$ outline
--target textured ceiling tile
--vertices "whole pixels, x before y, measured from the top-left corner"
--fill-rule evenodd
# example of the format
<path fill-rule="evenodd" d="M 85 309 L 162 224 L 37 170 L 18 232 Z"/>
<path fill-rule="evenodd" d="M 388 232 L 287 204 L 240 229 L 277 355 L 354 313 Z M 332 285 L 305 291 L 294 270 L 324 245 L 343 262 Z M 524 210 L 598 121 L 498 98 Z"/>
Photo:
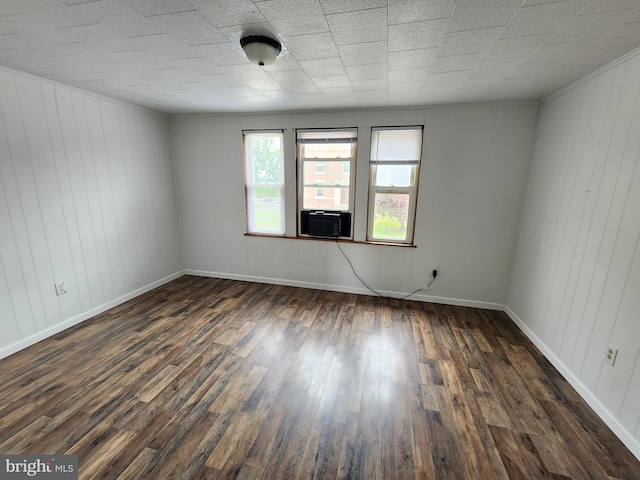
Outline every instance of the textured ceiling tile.
<path fill-rule="evenodd" d="M 487 87 L 495 87 L 505 75 L 484 75 L 482 76 L 470 76 L 464 79 L 461 84 L 461 88 Z"/>
<path fill-rule="evenodd" d="M 328 59 L 308 60 L 300 61 L 299 64 L 307 73 L 310 76 L 342 75 L 346 74 L 340 58 L 330 58 Z"/>
<path fill-rule="evenodd" d="M 454 9 L 457 0 L 429 0 L 425 1 L 407 0 L 395 0 L 390 2 L 388 9 L 388 24 L 391 25 L 438 19 L 449 18 Z"/>
<path fill-rule="evenodd" d="M 194 10 L 188 12 L 160 15 L 148 18 L 162 30 L 170 33 L 184 42 L 189 45 L 196 45 L 218 43 L 224 43 L 228 39 L 221 33 L 208 21 L 198 12 Z"/>
<path fill-rule="evenodd" d="M 278 33 L 285 36 L 324 32 L 329 30 L 325 17 L 318 0 L 267 0 L 256 4 L 262 14 Z"/>
<path fill-rule="evenodd" d="M 279 83 L 283 85 L 312 85 L 312 81 L 304 71 L 300 70 L 298 71 L 286 71 L 270 72 L 269 75 L 273 78 Z"/>
<path fill-rule="evenodd" d="M 509 22 L 500 36 L 500 38 L 506 38 L 553 33 L 563 26 L 582 10 L 583 7 L 589 3 L 589 0 L 568 0 L 568 1 L 553 3 L 548 3 L 521 8 L 517 12 L 513 19 Z"/>
<path fill-rule="evenodd" d="M 220 27 L 236 25 L 248 25 L 267 22 L 256 6 L 249 0 L 217 0 L 213 2 L 206 0 L 190 0 L 190 2 L 196 9 L 216 27 Z"/>
<path fill-rule="evenodd" d="M 220 66 L 227 65 L 246 64 L 248 61 L 242 50 L 237 46 L 229 44 L 209 44 L 207 45 L 198 45 L 190 47 L 189 52 L 194 56 L 201 56 L 205 57 L 207 66 Z"/>
<path fill-rule="evenodd" d="M 376 100 L 384 104 L 386 103 L 387 89 L 382 89 L 378 90 L 361 90 L 354 92 L 359 100 Z"/>
<path fill-rule="evenodd" d="M 412 50 L 393 52 L 389 53 L 389 71 L 397 70 L 401 70 L 426 67 L 431 66 L 437 53 L 438 48 L 428 48 L 426 49 Z"/>
<path fill-rule="evenodd" d="M 450 85 L 428 85 L 423 88 L 418 98 L 418 103 L 429 104 L 449 103 L 456 95 L 457 87 Z"/>
<path fill-rule="evenodd" d="M 473 68 L 477 63 L 479 61 L 482 54 L 478 53 L 473 54 L 456 55 L 444 57 L 436 57 L 433 62 L 431 68 L 429 69 L 430 73 L 443 73 L 447 72 L 469 70 Z"/>
<path fill-rule="evenodd" d="M 430 85 L 451 85 L 460 84 L 467 76 L 469 72 L 449 72 L 447 73 L 442 73 L 430 74 L 426 76 L 424 80 L 425 86 Z"/>
<path fill-rule="evenodd" d="M 384 63 L 388 61 L 387 46 L 387 41 L 382 42 L 374 42 L 354 44 L 344 45 L 340 45 L 337 47 L 344 66 L 378 63 Z"/>
<path fill-rule="evenodd" d="M 350 66 L 346 67 L 346 71 L 350 80 L 362 80 L 387 79 L 387 68 L 386 64 L 367 64 L 369 65 Z"/>
<path fill-rule="evenodd" d="M 226 87 L 243 86 L 245 82 L 241 81 L 239 82 L 235 76 L 228 74 L 220 74 L 218 75 L 199 75 L 198 78 L 202 78 L 206 82 L 210 89 L 217 89 L 220 87 Z"/>
<path fill-rule="evenodd" d="M 195 74 L 199 74 L 206 73 L 206 58 L 202 57 L 184 57 L 182 58 L 174 58 L 170 59 L 173 64 L 183 69 L 188 70 Z"/>
<path fill-rule="evenodd" d="M 325 14 L 330 15 L 328 14 L 340 13 L 359 10 L 365 10 L 382 7 L 387 7 L 387 0 L 352 0 L 348 1 L 340 0 L 320 0 L 323 9 Z"/>
<path fill-rule="evenodd" d="M 590 69 L 591 68 L 582 66 L 576 67 L 567 67 L 563 66 L 555 69 L 539 81 L 537 83 L 545 92 L 547 94 L 553 93 L 555 91 L 572 82 L 572 79 L 580 78 L 589 73 Z"/>
<path fill-rule="evenodd" d="M 485 86 L 483 87 L 474 87 L 468 88 L 462 87 L 458 88 L 456 92 L 456 96 L 460 99 L 461 102 L 488 102 L 498 100 L 496 88 L 490 87 Z"/>
<path fill-rule="evenodd" d="M 610 11 L 629 9 L 638 8 L 639 4 L 638 0 L 593 0 L 589 5 L 580 12 L 580 15 L 587 15 L 595 13 L 600 13 Z"/>
<path fill-rule="evenodd" d="M 416 105 L 419 97 L 419 92 L 401 92 L 393 93 L 389 92 L 387 96 L 390 105 Z"/>
<path fill-rule="evenodd" d="M 337 45 L 351 44 L 368 42 L 385 41 L 387 38 L 387 8 L 380 8 L 378 9 L 366 10 L 330 15 L 326 17 L 334 39 Z"/>
<path fill-rule="evenodd" d="M 597 48 L 591 47 L 582 51 L 570 59 L 565 65 L 568 67 L 573 67 L 588 66 L 593 70 L 609 63 L 615 59 L 624 55 L 630 51 L 629 46 L 613 46 L 611 47 Z"/>
<path fill-rule="evenodd" d="M 503 25 L 517 4 L 514 0 L 449 0 L 388 0 L 364 0 L 152 0 L 0 0 L 0 64 L 165 112 L 250 111 L 356 106 L 367 107 L 469 101 L 536 99 L 549 94 L 640 45 L 640 0 L 526 0 L 497 40 L 492 26 Z M 249 63 L 239 44 L 245 34 L 273 34 L 284 46 L 275 63 L 262 68 Z"/>
<path fill-rule="evenodd" d="M 515 67 L 524 61 L 526 57 L 520 57 L 518 58 L 512 58 L 482 61 L 481 61 L 471 70 L 470 76 L 477 76 L 496 75 L 509 73 L 515 69 Z"/>
<path fill-rule="evenodd" d="M 372 80 L 352 81 L 351 84 L 354 90 L 375 90 L 386 89 L 387 85 L 387 80 L 381 79 L 376 80 Z"/>
<path fill-rule="evenodd" d="M 565 61 L 571 58 L 581 51 L 588 47 L 593 42 L 569 42 L 571 43 L 555 44 L 545 44 L 538 49 L 523 62 L 527 64 L 538 63 L 544 63 L 556 61 Z"/>
<path fill-rule="evenodd" d="M 266 66 L 262 69 L 267 72 L 283 71 L 294 70 L 300 70 L 301 67 L 297 61 L 292 55 L 288 55 L 284 52 L 278 56 L 277 61 L 273 64 L 269 66 Z"/>
<path fill-rule="evenodd" d="M 347 96 L 339 97 L 341 96 L 332 97 L 328 97 L 329 105 L 335 108 L 357 108 L 361 106 L 355 95 L 351 96 Z"/>
<path fill-rule="evenodd" d="M 627 19 L 636 16 L 640 14 L 640 8 L 630 10 L 624 10 L 588 15 L 581 15 L 574 18 L 555 34 L 551 36 L 547 43 L 556 43 L 573 42 L 587 40 L 595 40 L 612 32 L 623 25 Z"/>
<path fill-rule="evenodd" d="M 243 36 L 248 35 L 266 35 L 280 40 L 279 36 L 274 34 L 270 25 L 266 22 L 261 23 L 242 25 L 225 26 L 218 28 L 218 31 L 224 35 L 229 41 L 235 44 L 240 48 L 240 41 Z"/>
<path fill-rule="evenodd" d="M 2 42 L 4 43 L 5 38 L 9 35 L 19 35 L 23 32 L 29 31 L 33 28 L 36 33 L 40 26 L 30 17 L 21 13 L 9 14 L 0 15 L 0 27 L 2 34 Z"/>
<path fill-rule="evenodd" d="M 322 89 L 322 93 L 329 97 L 346 96 L 355 96 L 352 86 L 348 86 L 346 87 L 331 87 Z"/>
<path fill-rule="evenodd" d="M 419 82 L 423 81 L 428 76 L 429 72 L 429 68 L 415 68 L 417 69 L 404 70 L 390 71 L 388 74 L 389 83 Z"/>
<path fill-rule="evenodd" d="M 250 64 L 249 63 L 245 65 L 232 65 L 225 68 L 228 73 L 235 76 L 239 79 L 247 82 L 251 80 L 259 80 L 263 78 L 271 78 L 268 73 L 256 65 Z"/>
<path fill-rule="evenodd" d="M 318 92 L 318 89 L 316 85 L 311 83 L 307 85 L 298 84 L 294 84 L 286 85 L 285 88 L 288 91 L 294 94 L 304 94 Z"/>
<path fill-rule="evenodd" d="M 560 61 L 556 61 L 554 62 L 532 64 L 520 64 L 511 72 L 505 76 L 505 79 L 523 79 L 538 80 L 542 78 L 558 67 L 564 62 Z"/>
<path fill-rule="evenodd" d="M 83 12 L 73 7 L 62 5 L 60 3 L 49 0 L 48 2 L 37 2 L 31 5 L 25 1 L 24 17 L 28 17 L 34 22 L 51 27 L 64 27 L 94 23 L 94 21 L 83 14 Z M 12 20 L 20 21 L 21 16 L 16 16 Z"/>
<path fill-rule="evenodd" d="M 287 37 L 285 42 L 292 55 L 298 60 L 307 60 L 323 58 L 330 58 L 338 56 L 338 51 L 334 43 L 330 33 L 317 33 L 304 35 L 292 36 Z"/>
<path fill-rule="evenodd" d="M 486 52 L 483 56 L 483 60 L 492 60 L 510 58 L 517 58 L 530 55 L 532 53 L 550 37 L 550 34 L 538 35 L 500 39 L 496 40 Z"/>
<path fill-rule="evenodd" d="M 123 0 L 131 7 L 143 15 L 147 16 L 172 13 L 189 11 L 195 9 L 185 0 Z"/>
<path fill-rule="evenodd" d="M 166 33 L 160 33 L 158 34 L 149 34 L 127 37 L 126 42 L 127 46 L 134 50 L 145 49 L 152 49 L 159 50 L 164 48 L 168 48 L 176 44 L 176 39 L 173 35 Z M 122 48 L 125 48 L 123 44 Z"/>
<path fill-rule="evenodd" d="M 390 94 L 412 93 L 414 92 L 418 93 L 422 90 L 424 83 L 420 81 L 415 82 L 391 83 L 388 86 L 388 90 Z"/>
<path fill-rule="evenodd" d="M 480 2 L 476 0 L 459 0 L 456 5 L 454 12 L 451 18 L 447 32 L 453 32 L 506 25 L 512 18 L 522 2 L 521 0 L 496 0 L 489 2 Z"/>
<path fill-rule="evenodd" d="M 600 48 L 624 46 L 630 46 L 629 50 L 633 49 L 636 45 L 640 44 L 640 23 L 632 23 L 630 24 L 626 24 L 604 37 L 593 45 L 594 48 Z"/>
<path fill-rule="evenodd" d="M 283 86 L 273 79 L 269 78 L 265 78 L 258 80 L 251 80 L 246 82 L 247 86 L 258 92 L 283 90 Z"/>
<path fill-rule="evenodd" d="M 346 87 L 351 85 L 347 76 L 345 75 L 329 75 L 327 76 L 314 76 L 312 79 L 316 86 L 321 89 L 325 88 L 336 87 Z"/>
<path fill-rule="evenodd" d="M 158 33 L 165 33 L 160 26 L 153 24 L 150 20 L 122 2 L 115 0 L 103 0 L 99 1 L 77 4 L 70 8 L 76 9 L 92 21 L 98 22 L 121 34 L 126 37 Z"/>
<path fill-rule="evenodd" d="M 525 0 L 525 1 L 522 6 L 522 7 L 529 6 L 544 4 L 556 3 L 565 1 L 567 0 Z"/>
<path fill-rule="evenodd" d="M 496 38 L 502 30 L 502 27 L 484 28 L 483 29 L 452 33 L 448 33 L 444 35 L 441 47 L 438 51 L 438 56 L 459 55 L 473 53 L 481 53 L 485 51 L 495 42 Z"/>
<path fill-rule="evenodd" d="M 434 20 L 396 25 L 390 25 L 388 28 L 389 52 L 407 50 L 411 50 L 427 48 L 438 47 L 441 43 L 447 27 L 448 19 Z"/>

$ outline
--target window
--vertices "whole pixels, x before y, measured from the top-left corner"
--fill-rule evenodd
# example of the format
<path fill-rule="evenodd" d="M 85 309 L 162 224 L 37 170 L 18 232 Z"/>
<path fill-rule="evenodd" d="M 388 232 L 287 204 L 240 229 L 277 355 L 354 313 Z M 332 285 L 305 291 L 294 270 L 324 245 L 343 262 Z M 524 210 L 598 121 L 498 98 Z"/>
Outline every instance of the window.
<path fill-rule="evenodd" d="M 420 125 L 411 127 L 373 127 L 371 134 L 370 174 L 367 241 L 389 241 L 397 243 L 411 243 L 413 238 L 419 169 L 421 154 L 423 129 Z"/>
<path fill-rule="evenodd" d="M 351 172 L 355 171 L 353 167 L 356 155 L 357 129 L 311 129 L 297 130 L 297 138 L 299 166 L 299 205 L 302 210 L 331 210 L 353 212 L 353 176 Z"/>
<path fill-rule="evenodd" d="M 245 189 L 247 212 L 247 229 L 249 233 L 284 234 L 284 172 L 283 149 L 283 131 L 265 131 L 243 132 L 245 175 Z"/>

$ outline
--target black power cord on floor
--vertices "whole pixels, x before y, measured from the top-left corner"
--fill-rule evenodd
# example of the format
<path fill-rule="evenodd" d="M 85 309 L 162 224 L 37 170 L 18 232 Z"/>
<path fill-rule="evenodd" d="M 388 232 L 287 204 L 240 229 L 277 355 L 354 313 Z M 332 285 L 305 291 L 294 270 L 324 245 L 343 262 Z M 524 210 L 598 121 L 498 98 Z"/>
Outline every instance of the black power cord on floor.
<path fill-rule="evenodd" d="M 402 300 L 406 299 L 419 292 L 423 290 L 428 290 L 435 280 L 438 274 L 438 270 L 434 269 L 432 272 L 432 278 L 430 282 L 424 287 L 418 289 L 402 297 L 397 298 L 395 297 L 390 297 L 383 295 L 379 292 L 372 288 L 359 276 L 350 260 L 341 247 L 339 241 L 336 239 L 335 243 L 342 254 L 347 261 L 353 273 L 358 280 L 370 291 L 375 294 L 379 297 L 393 299 Z"/>

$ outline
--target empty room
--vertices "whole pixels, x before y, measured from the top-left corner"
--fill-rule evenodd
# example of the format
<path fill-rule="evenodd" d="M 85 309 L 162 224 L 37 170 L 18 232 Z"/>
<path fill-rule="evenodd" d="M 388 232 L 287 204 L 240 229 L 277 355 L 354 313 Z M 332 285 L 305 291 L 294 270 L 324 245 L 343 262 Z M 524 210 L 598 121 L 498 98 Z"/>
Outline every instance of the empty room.
<path fill-rule="evenodd" d="M 640 479 L 640 0 L 0 0 L 0 478 L 97 479 Z"/>

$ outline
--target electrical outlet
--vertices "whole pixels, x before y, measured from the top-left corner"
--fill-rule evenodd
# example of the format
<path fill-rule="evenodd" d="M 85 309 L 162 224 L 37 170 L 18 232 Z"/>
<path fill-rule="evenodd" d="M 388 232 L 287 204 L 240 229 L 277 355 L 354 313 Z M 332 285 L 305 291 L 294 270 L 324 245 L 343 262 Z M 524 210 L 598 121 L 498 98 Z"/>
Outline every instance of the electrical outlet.
<path fill-rule="evenodd" d="M 613 347 L 609 345 L 607 348 L 607 350 L 605 358 L 606 361 L 613 366 L 615 364 L 616 356 L 617 358 L 618 349 Z"/>
<path fill-rule="evenodd" d="M 66 290 L 66 286 L 64 282 L 60 282 L 55 284 L 56 295 L 59 296 L 60 296 L 67 293 Z"/>
<path fill-rule="evenodd" d="M 432 266 L 430 274 L 431 274 L 431 277 L 433 272 L 433 271 L 437 271 L 439 274 L 440 269 L 439 265 L 435 265 L 433 266 Z"/>

